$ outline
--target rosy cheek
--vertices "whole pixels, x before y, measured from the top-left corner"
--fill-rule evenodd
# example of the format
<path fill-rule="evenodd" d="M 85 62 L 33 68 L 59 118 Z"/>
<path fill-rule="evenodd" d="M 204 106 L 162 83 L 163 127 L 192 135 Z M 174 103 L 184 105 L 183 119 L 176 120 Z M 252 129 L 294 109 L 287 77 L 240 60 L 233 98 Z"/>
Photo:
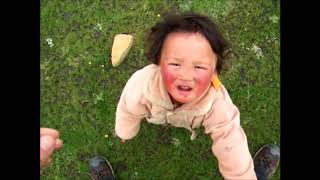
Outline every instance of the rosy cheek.
<path fill-rule="evenodd" d="M 211 73 L 205 72 L 198 72 L 196 78 L 197 76 L 198 92 L 201 93 L 206 90 L 209 85 L 211 82 L 211 77 L 212 77 Z"/>
<path fill-rule="evenodd" d="M 163 66 L 162 72 L 163 80 L 165 85 L 169 91 L 173 88 L 174 81 L 176 80 L 176 76 L 173 70 L 166 66 L 164 68 Z"/>

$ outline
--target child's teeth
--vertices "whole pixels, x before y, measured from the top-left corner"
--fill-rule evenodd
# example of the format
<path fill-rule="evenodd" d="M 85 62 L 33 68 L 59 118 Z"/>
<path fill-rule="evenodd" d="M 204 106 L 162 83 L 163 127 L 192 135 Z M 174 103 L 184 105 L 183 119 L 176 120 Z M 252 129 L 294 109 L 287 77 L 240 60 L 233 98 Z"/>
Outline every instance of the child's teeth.
<path fill-rule="evenodd" d="M 184 85 L 180 86 L 179 85 L 180 89 L 185 90 L 190 90 L 191 88 L 187 86 L 182 86 Z"/>

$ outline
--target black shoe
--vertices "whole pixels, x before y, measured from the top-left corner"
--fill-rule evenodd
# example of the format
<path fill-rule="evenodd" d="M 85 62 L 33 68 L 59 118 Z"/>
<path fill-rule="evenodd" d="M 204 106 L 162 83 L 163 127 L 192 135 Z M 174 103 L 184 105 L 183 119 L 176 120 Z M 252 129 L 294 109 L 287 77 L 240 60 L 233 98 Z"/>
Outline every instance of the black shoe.
<path fill-rule="evenodd" d="M 279 147 L 273 144 L 267 144 L 258 150 L 258 151 L 253 158 L 256 175 L 257 175 L 258 179 L 269 179 L 275 172 L 278 166 L 280 159 L 280 151 Z"/>
<path fill-rule="evenodd" d="M 114 173 L 114 172 L 108 160 L 101 156 L 96 156 L 91 159 L 90 160 L 90 165 L 89 163 L 90 171 L 90 175 L 92 179 L 93 180 L 115 180 Z"/>

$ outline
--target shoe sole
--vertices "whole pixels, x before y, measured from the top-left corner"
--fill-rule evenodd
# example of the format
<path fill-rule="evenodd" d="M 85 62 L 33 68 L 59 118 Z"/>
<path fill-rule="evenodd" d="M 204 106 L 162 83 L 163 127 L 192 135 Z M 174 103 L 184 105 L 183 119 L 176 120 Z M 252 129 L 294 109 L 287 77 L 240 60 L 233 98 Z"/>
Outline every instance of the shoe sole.
<path fill-rule="evenodd" d="M 113 169 L 110 163 L 105 157 L 101 156 L 98 157 L 100 157 L 106 161 L 111 170 L 113 178 L 115 179 L 113 180 L 116 180 Z M 88 175 L 89 175 L 91 179 L 93 179 L 90 174 L 89 172 Z"/>
<path fill-rule="evenodd" d="M 111 170 L 113 178 L 114 177 L 115 177 L 113 169 L 110 163 L 107 159 L 102 156 L 99 157 L 101 157 L 106 161 Z"/>
<path fill-rule="evenodd" d="M 271 144 L 265 144 L 267 145 L 262 146 L 255 154 L 253 158 L 254 160 L 255 158 L 262 150 L 264 148 L 269 145 Z M 280 160 L 279 160 L 276 165 L 276 167 L 278 167 Z M 271 173 L 274 174 L 277 170 L 279 168 L 276 168 L 275 172 Z"/>

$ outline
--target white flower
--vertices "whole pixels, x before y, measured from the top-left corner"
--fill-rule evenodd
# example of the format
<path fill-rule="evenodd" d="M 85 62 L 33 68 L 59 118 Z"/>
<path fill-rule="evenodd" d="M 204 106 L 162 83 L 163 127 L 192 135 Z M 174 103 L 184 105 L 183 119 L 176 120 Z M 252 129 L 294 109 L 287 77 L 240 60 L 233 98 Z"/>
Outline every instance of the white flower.
<path fill-rule="evenodd" d="M 160 18 L 162 16 L 159 14 L 157 14 L 157 17 Z"/>
<path fill-rule="evenodd" d="M 108 138 L 108 134 L 107 135 L 106 133 L 105 138 Z"/>
<path fill-rule="evenodd" d="M 91 61 L 89 61 L 88 64 L 91 65 Z"/>
<path fill-rule="evenodd" d="M 48 38 L 46 39 L 47 43 L 52 43 L 52 39 L 50 38 Z"/>
<path fill-rule="evenodd" d="M 179 146 L 181 144 L 180 140 L 176 138 L 172 138 L 171 143 L 176 146 Z"/>
<path fill-rule="evenodd" d="M 95 28 L 97 31 L 102 31 L 102 24 L 98 23 L 97 24 Z"/>
<path fill-rule="evenodd" d="M 98 94 L 100 95 L 96 95 L 96 100 L 99 101 L 104 101 L 103 96 L 102 98 L 103 94 L 103 93 Z"/>
<path fill-rule="evenodd" d="M 269 19 L 271 21 L 274 23 L 277 23 L 279 18 L 277 17 L 279 16 L 274 15 L 272 16 L 270 16 Z"/>
<path fill-rule="evenodd" d="M 94 104 L 96 104 L 100 101 L 104 101 L 103 97 L 103 93 L 99 93 L 101 94 L 97 94 L 94 100 Z"/>
<path fill-rule="evenodd" d="M 51 38 L 47 38 L 46 41 L 49 46 L 49 47 L 53 47 L 54 45 L 54 43 L 53 43 Z"/>
<path fill-rule="evenodd" d="M 256 55 L 259 60 L 262 56 L 263 56 L 261 48 L 260 48 L 256 45 L 254 43 L 251 49 Z"/>
<path fill-rule="evenodd" d="M 101 65 L 102 68 L 104 68 L 104 65 Z"/>

